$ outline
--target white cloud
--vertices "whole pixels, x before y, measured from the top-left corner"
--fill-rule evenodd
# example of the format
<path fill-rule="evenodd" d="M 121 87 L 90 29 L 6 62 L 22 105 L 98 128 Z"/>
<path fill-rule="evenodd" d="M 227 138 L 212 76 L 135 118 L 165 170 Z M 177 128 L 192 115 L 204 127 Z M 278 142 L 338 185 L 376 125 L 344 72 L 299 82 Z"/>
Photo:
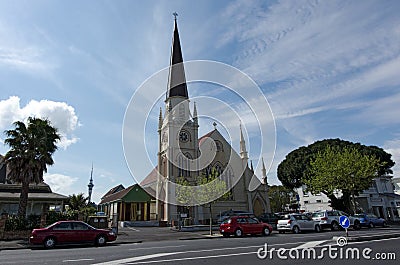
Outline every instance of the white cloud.
<path fill-rule="evenodd" d="M 280 1 L 268 7 L 264 3 L 255 1 L 238 1 L 228 7 L 223 16 L 227 20 L 226 33 L 216 42 L 225 45 L 235 42 L 241 43 L 235 64 L 248 73 L 260 84 L 275 85 L 266 89 L 268 98 L 282 103 L 274 106 L 274 112 L 280 116 L 292 116 L 305 115 L 336 107 L 338 102 L 351 102 L 381 87 L 399 85 L 399 80 L 397 75 L 400 34 L 398 28 L 391 26 L 399 23 L 390 4 L 381 5 L 377 2 L 368 2 L 364 3 L 336 1 Z M 365 13 L 373 13 L 373 16 L 366 17 Z"/>
<path fill-rule="evenodd" d="M 20 98 L 16 96 L 13 96 L 8 99 L 0 101 L 0 130 L 3 131 L 12 128 L 12 123 L 19 120 L 24 121 L 31 116 L 49 119 L 53 126 L 57 128 L 61 137 L 61 141 L 57 144 L 64 149 L 70 145 L 77 142 L 78 138 L 74 136 L 74 132 L 79 125 L 78 118 L 73 107 L 64 102 L 58 102 L 46 100 L 37 101 L 32 99 L 26 106 L 21 108 L 20 103 Z"/>
<path fill-rule="evenodd" d="M 79 178 L 64 175 L 60 174 L 45 174 L 44 177 L 44 182 L 48 184 L 52 190 L 54 192 L 59 193 L 65 195 L 69 195 L 75 193 L 77 193 L 73 185 L 78 179 Z"/>
<path fill-rule="evenodd" d="M 390 140 L 385 142 L 384 145 L 384 150 L 392 155 L 392 160 L 396 163 L 394 167 L 392 168 L 394 177 L 400 177 L 400 139 L 393 139 L 395 140 Z"/>

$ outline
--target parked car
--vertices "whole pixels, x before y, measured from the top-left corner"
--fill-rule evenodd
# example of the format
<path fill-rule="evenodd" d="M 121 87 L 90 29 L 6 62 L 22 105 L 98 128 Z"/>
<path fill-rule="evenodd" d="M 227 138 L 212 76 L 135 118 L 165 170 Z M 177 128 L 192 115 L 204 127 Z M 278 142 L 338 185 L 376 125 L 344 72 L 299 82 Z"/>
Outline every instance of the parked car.
<path fill-rule="evenodd" d="M 311 218 L 315 221 L 319 222 L 320 225 L 322 229 L 329 228 L 333 231 L 342 229 L 339 223 L 340 212 L 336 210 L 325 210 L 321 211 L 318 211 L 313 213 Z"/>
<path fill-rule="evenodd" d="M 303 214 L 287 214 L 283 216 L 282 216 L 280 220 L 278 220 L 277 227 L 277 231 L 278 229 L 279 233 L 291 232 L 295 233 L 299 233 L 304 230 L 309 230 L 319 232 L 321 231 L 321 227 L 318 221 L 315 221 L 311 218 Z"/>
<path fill-rule="evenodd" d="M 277 222 L 280 218 L 280 216 L 274 213 L 264 213 L 257 217 L 260 221 L 270 224 L 273 228 L 273 229 L 277 229 Z"/>
<path fill-rule="evenodd" d="M 240 237 L 247 234 L 262 234 L 266 236 L 270 235 L 272 231 L 272 226 L 269 224 L 261 222 L 255 217 L 243 216 L 233 216 L 223 221 L 219 228 L 220 233 L 225 237 L 227 237 L 231 235 L 235 235 L 236 237 Z"/>
<path fill-rule="evenodd" d="M 46 248 L 52 248 L 57 245 L 66 244 L 79 244 L 90 243 L 94 244 L 98 246 L 102 246 L 111 241 L 115 241 L 117 237 L 115 233 L 109 230 L 105 229 L 97 229 L 91 226 L 86 223 L 79 221 L 59 221 L 45 228 L 33 229 L 29 240 L 30 244 L 35 245 L 42 245 Z"/>
<path fill-rule="evenodd" d="M 225 211 L 218 215 L 217 218 L 217 224 L 221 224 L 224 220 L 228 219 L 233 216 L 244 216 L 255 217 L 254 213 L 238 210 L 228 210 L 230 211 Z"/>
<path fill-rule="evenodd" d="M 386 222 L 385 219 L 379 217 L 373 214 L 368 214 L 364 213 L 362 214 L 355 214 L 353 217 L 359 220 L 360 222 L 361 227 L 367 227 L 371 228 L 376 226 L 380 226 L 384 227 L 386 226 Z"/>

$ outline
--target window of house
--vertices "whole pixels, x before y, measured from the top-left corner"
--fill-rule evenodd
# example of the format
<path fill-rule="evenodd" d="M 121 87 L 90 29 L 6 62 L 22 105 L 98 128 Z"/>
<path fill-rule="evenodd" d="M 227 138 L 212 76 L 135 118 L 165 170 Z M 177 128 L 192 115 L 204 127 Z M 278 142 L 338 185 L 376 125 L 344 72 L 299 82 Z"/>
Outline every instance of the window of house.
<path fill-rule="evenodd" d="M 322 203 L 322 200 L 316 200 L 317 203 Z"/>

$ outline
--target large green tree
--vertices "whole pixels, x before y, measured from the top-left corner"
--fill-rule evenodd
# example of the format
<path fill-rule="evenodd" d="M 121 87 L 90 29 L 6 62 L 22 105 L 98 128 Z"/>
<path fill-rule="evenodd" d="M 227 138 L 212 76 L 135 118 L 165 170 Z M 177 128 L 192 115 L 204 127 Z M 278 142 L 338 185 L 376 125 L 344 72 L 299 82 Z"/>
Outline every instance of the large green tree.
<path fill-rule="evenodd" d="M 356 213 L 356 207 L 354 198 L 361 192 L 369 188 L 373 180 L 378 174 L 380 164 L 379 159 L 372 155 L 367 155 L 361 154 L 361 152 L 354 148 L 347 148 L 341 149 L 334 147 L 327 146 L 325 150 L 318 152 L 310 163 L 310 168 L 307 176 L 303 177 L 302 181 L 312 193 L 323 193 L 327 195 L 331 201 L 332 208 L 342 209 L 347 212 Z M 337 196 L 339 191 L 342 196 Z"/>
<path fill-rule="evenodd" d="M 288 206 L 293 209 L 293 208 L 297 208 L 297 204 L 295 205 L 291 205 L 291 199 L 293 195 L 293 191 L 285 187 L 280 185 L 278 186 L 275 185 L 270 187 L 268 192 L 270 199 L 271 208 L 271 212 L 275 213 L 278 212 L 286 211 Z"/>
<path fill-rule="evenodd" d="M 391 169 L 395 163 L 391 158 L 391 154 L 385 152 L 382 148 L 374 146 L 367 146 L 339 139 L 327 139 L 325 140 L 318 141 L 310 145 L 301 147 L 289 153 L 279 165 L 277 171 L 278 178 L 284 186 L 291 189 L 300 187 L 304 184 L 302 179 L 309 175 L 310 167 L 310 162 L 315 159 L 315 157 L 319 152 L 323 152 L 328 146 L 342 150 L 346 148 L 353 148 L 358 151 L 363 155 L 372 156 L 376 157 L 379 161 L 378 175 L 392 174 L 393 173 Z"/>
<path fill-rule="evenodd" d="M 15 129 L 5 131 L 6 138 L 5 142 L 11 149 L 6 153 L 5 158 L 9 171 L 8 178 L 17 183 L 21 183 L 21 191 L 18 212 L 19 217 L 25 217 L 29 191 L 29 183 L 35 183 L 37 184 L 43 181 L 43 173 L 47 171 L 47 167 L 54 164 L 52 156 L 57 149 L 56 143 L 60 138 L 56 128 L 52 126 L 49 120 L 31 117 L 29 117 L 26 124 L 20 121 L 14 123 Z"/>
<path fill-rule="evenodd" d="M 226 182 L 220 179 L 218 171 L 214 167 L 209 175 L 205 174 L 198 176 L 192 184 L 183 177 L 178 178 L 177 180 L 176 195 L 177 201 L 181 204 L 185 206 L 194 205 L 203 205 L 209 209 L 210 221 L 209 219 L 210 227 L 209 231 L 212 236 L 212 207 L 214 203 L 218 200 L 224 200 L 230 197 L 230 191 L 227 190 L 227 186 Z"/>

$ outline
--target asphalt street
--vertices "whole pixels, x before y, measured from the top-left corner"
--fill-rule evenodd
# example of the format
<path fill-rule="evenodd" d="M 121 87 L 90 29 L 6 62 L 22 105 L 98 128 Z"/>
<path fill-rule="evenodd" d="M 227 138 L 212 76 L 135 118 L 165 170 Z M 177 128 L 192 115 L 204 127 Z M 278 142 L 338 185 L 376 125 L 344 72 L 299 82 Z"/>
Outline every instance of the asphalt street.
<path fill-rule="evenodd" d="M 382 264 L 382 259 L 378 260 L 377 258 L 385 258 L 384 264 L 397 264 L 400 257 L 400 238 L 392 238 L 358 242 L 352 242 L 348 241 L 346 246 L 339 247 L 333 237 L 340 237 L 346 234 L 342 231 L 333 232 L 327 231 L 320 233 L 286 234 L 274 233 L 267 237 L 263 236 L 236 238 L 217 238 L 189 240 L 169 240 L 137 243 L 131 244 L 110 244 L 104 247 L 61 247 L 49 250 L 39 249 L 28 249 L 4 250 L 0 252 L 0 264 L 106 264 L 110 265 L 123 264 L 245 264 L 287 264 L 291 262 L 298 264 L 320 264 L 327 261 L 331 264 L 348 264 L 352 263 L 365 264 Z M 376 234 L 384 234 L 389 235 L 400 231 L 396 229 L 386 228 L 384 229 L 363 229 L 359 231 L 351 231 L 351 236 L 356 236 Z"/>

